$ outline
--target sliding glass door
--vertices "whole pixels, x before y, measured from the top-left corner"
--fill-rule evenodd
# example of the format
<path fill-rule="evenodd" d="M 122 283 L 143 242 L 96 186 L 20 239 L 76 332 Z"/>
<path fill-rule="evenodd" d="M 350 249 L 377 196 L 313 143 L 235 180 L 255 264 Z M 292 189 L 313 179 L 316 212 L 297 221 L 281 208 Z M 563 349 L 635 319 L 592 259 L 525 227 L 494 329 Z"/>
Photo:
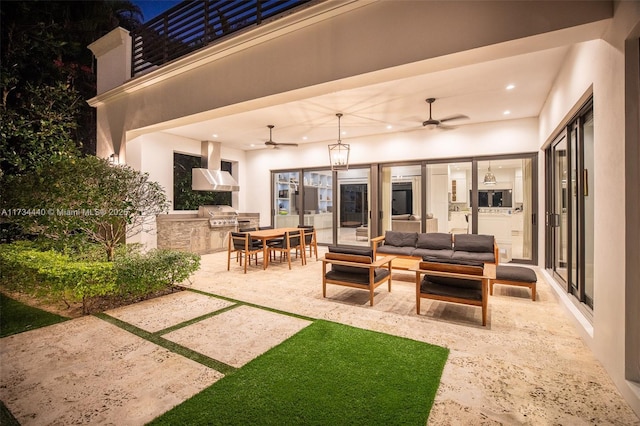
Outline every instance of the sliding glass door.
<path fill-rule="evenodd" d="M 569 234 L 567 214 L 569 206 L 569 199 L 567 190 L 568 180 L 568 155 L 567 136 L 564 132 L 554 142 L 549 150 L 551 183 L 549 189 L 550 199 L 550 203 L 547 215 L 548 237 L 551 263 L 550 268 L 556 277 L 560 279 L 565 283 L 568 283 L 568 265 L 569 251 L 568 244 Z"/>
<path fill-rule="evenodd" d="M 428 164 L 426 170 L 426 232 L 434 232 L 458 234 L 463 233 L 471 233 L 471 213 L 472 165 L 472 161 L 458 161 L 456 162 Z"/>
<path fill-rule="evenodd" d="M 500 253 L 500 262 L 509 262 L 516 260 L 522 263 L 532 263 L 534 258 L 534 243 L 537 205 L 533 197 L 535 168 L 534 156 L 488 160 L 477 161 L 477 206 L 474 210 L 477 214 L 478 219 L 477 224 L 478 234 L 495 235 Z"/>
<path fill-rule="evenodd" d="M 567 292 L 571 293 L 582 303 L 593 308 L 593 231 L 594 227 L 593 172 L 593 148 L 594 140 L 592 107 L 590 101 L 556 138 L 547 150 L 547 239 L 547 266 L 556 278 L 566 286 Z"/>
<path fill-rule="evenodd" d="M 305 225 L 313 225 L 316 231 L 317 242 L 321 244 L 333 244 L 333 210 L 334 204 L 333 181 L 333 173 L 329 170 L 312 170 L 303 172 L 303 209 L 304 217 L 303 221 Z"/>
<path fill-rule="evenodd" d="M 369 222 L 371 208 L 370 203 L 370 168 L 362 168 L 360 169 L 352 169 L 337 172 L 337 186 L 336 188 L 338 196 L 336 210 L 337 208 L 337 244 L 370 246 L 369 239 L 370 235 Z"/>
<path fill-rule="evenodd" d="M 422 181 L 421 164 L 416 165 L 386 166 L 381 167 L 381 197 L 380 208 L 382 212 L 381 219 L 382 233 L 388 230 L 411 232 L 424 232 L 424 225 L 422 205 Z"/>

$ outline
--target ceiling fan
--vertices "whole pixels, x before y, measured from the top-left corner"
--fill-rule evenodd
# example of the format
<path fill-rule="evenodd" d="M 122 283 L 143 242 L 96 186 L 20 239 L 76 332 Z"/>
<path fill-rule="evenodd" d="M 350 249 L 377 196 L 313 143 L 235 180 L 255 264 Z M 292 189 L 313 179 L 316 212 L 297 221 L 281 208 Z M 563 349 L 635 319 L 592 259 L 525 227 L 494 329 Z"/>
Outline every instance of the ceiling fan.
<path fill-rule="evenodd" d="M 293 146 L 297 147 L 299 145 L 296 143 L 278 143 L 272 140 L 272 129 L 276 126 L 272 125 L 268 125 L 270 135 L 269 140 L 265 142 L 265 145 L 269 148 L 273 149 L 277 149 L 280 146 Z"/>
<path fill-rule="evenodd" d="M 432 129 L 437 128 L 448 129 L 452 129 L 456 127 L 448 126 L 441 123 L 453 120 L 462 119 L 468 119 L 469 117 L 465 115 L 460 114 L 444 118 L 439 120 L 432 118 L 432 105 L 436 99 L 434 98 L 429 98 L 425 100 L 429 105 L 429 119 L 423 122 L 423 126 Z"/>

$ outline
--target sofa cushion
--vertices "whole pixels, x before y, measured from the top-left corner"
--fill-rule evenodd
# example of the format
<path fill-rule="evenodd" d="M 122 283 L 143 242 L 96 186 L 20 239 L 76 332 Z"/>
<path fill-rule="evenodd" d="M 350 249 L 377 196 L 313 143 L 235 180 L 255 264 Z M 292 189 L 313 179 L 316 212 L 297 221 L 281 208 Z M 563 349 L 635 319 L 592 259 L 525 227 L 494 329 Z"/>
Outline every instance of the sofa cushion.
<path fill-rule="evenodd" d="M 414 232 L 407 232 L 389 231 L 385 231 L 385 245 L 389 245 L 399 247 L 408 247 L 415 248 L 418 236 L 418 233 Z"/>
<path fill-rule="evenodd" d="M 365 285 L 369 284 L 369 269 L 361 268 L 364 273 L 354 273 L 332 270 L 327 272 L 325 276 L 328 280 L 344 281 L 352 283 Z M 387 268 L 376 268 L 374 272 L 374 282 L 378 282 L 389 276 L 390 272 Z M 353 267 L 353 269 L 359 269 L 354 267 Z M 333 266 L 339 266 L 338 264 Z"/>
<path fill-rule="evenodd" d="M 493 253 L 494 247 L 494 236 L 490 235 L 464 234 L 456 234 L 454 241 L 454 251 L 481 252 L 489 252 Z"/>
<path fill-rule="evenodd" d="M 394 246 L 384 245 L 377 248 L 377 254 L 391 255 L 404 256 L 413 256 L 415 249 L 414 247 L 400 247 Z"/>
<path fill-rule="evenodd" d="M 472 266 L 476 266 L 483 267 L 485 262 L 481 260 L 468 259 L 464 259 L 460 257 L 456 259 L 453 258 L 454 251 L 450 251 L 452 255 L 448 258 L 444 258 L 438 255 L 434 256 L 426 255 L 427 256 L 422 256 L 422 260 L 427 262 L 431 262 L 451 264 L 459 265 Z"/>
<path fill-rule="evenodd" d="M 537 281 L 537 277 L 534 271 L 528 268 L 516 266 L 508 266 L 498 265 L 496 268 L 496 281 L 499 280 L 512 281 L 530 283 L 534 283 Z"/>
<path fill-rule="evenodd" d="M 418 234 L 416 246 L 418 248 L 429 249 L 436 250 L 445 249 L 452 250 L 452 235 L 447 233 L 421 233 Z"/>
<path fill-rule="evenodd" d="M 455 263 L 471 262 L 486 263 L 495 263 L 496 261 L 493 251 L 488 253 L 486 252 L 472 252 L 460 251 L 456 250 L 451 257 L 452 261 Z"/>
<path fill-rule="evenodd" d="M 344 254 L 362 256 L 363 263 L 372 263 L 373 259 L 373 249 L 364 247 L 333 246 L 329 246 L 327 250 L 331 253 Z M 367 268 L 363 268 L 352 266 L 348 266 L 332 264 L 330 269 L 335 272 L 362 275 L 368 277 L 369 271 Z"/>
<path fill-rule="evenodd" d="M 349 254 L 363 256 L 369 256 L 371 259 L 373 256 L 373 249 L 368 247 L 341 246 L 337 246 L 333 245 L 328 247 L 328 251 L 332 253 Z"/>
<path fill-rule="evenodd" d="M 416 248 L 413 252 L 413 256 L 422 258 L 423 260 L 434 261 L 446 261 L 450 260 L 454 252 L 450 249 L 446 250 L 446 249 L 439 250 L 419 248 Z M 426 256 L 430 259 L 425 259 Z"/>
<path fill-rule="evenodd" d="M 430 294 L 449 297 L 456 297 L 464 299 L 482 301 L 482 285 L 481 281 L 445 277 L 431 276 L 425 275 L 421 282 L 420 291 L 423 294 Z"/>

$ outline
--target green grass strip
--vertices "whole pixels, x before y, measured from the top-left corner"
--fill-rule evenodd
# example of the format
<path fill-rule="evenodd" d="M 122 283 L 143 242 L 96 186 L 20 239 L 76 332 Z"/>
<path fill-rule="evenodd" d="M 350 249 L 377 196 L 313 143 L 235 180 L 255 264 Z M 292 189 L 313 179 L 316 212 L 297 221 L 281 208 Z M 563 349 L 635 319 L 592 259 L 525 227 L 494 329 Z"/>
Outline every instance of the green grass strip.
<path fill-rule="evenodd" d="M 197 362 L 222 373 L 226 375 L 236 370 L 236 368 L 201 354 L 183 346 L 150 332 L 146 331 L 135 326 L 103 313 L 94 314 L 94 316 L 110 323 L 143 339 L 147 340 L 170 351 Z"/>
<path fill-rule="evenodd" d="M 284 311 L 278 309 L 267 307 L 260 305 L 242 301 L 228 297 L 211 293 L 196 289 L 185 289 L 185 290 L 204 295 L 216 298 L 230 302 L 240 305 L 252 307 L 267 311 L 301 319 L 309 321 L 315 321 L 316 318 Z"/>
<path fill-rule="evenodd" d="M 240 305 L 236 304 L 235 305 L 231 305 L 213 312 L 208 313 L 180 323 L 174 325 L 158 331 L 154 332 L 155 335 L 160 336 L 199 322 L 208 318 L 219 315 L 233 309 L 237 308 Z"/>
<path fill-rule="evenodd" d="M 0 337 L 4 337 L 15 334 L 66 321 L 68 318 L 26 305 L 9 297 L 0 292 Z"/>
<path fill-rule="evenodd" d="M 151 424 L 166 425 L 186 424 L 193 425 L 287 425 L 425 425 L 431 409 L 449 351 L 445 348 L 408 339 L 325 321 L 318 320 L 287 340 L 153 421 Z"/>

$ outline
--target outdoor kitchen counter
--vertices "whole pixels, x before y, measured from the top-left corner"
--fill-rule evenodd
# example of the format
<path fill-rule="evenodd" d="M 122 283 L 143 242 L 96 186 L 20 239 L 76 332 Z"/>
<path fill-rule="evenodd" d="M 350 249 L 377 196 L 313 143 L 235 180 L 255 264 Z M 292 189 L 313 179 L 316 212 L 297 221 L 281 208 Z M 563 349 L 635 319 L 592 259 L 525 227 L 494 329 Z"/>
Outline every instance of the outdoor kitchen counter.
<path fill-rule="evenodd" d="M 225 227 L 217 228 L 211 227 L 209 218 L 200 216 L 195 213 L 174 213 L 156 216 L 157 230 L 157 248 L 162 249 L 168 249 L 186 251 L 198 254 L 205 254 L 227 250 L 228 234 L 229 230 L 237 230 L 237 227 Z M 259 213 L 239 213 L 236 219 L 244 225 L 259 227 Z"/>
<path fill-rule="evenodd" d="M 157 230 L 157 247 L 160 249 L 168 249 L 186 251 L 198 254 L 210 253 L 216 251 L 211 245 L 211 230 L 209 224 L 209 219 L 205 217 L 200 217 L 196 214 L 167 214 L 156 216 Z"/>

